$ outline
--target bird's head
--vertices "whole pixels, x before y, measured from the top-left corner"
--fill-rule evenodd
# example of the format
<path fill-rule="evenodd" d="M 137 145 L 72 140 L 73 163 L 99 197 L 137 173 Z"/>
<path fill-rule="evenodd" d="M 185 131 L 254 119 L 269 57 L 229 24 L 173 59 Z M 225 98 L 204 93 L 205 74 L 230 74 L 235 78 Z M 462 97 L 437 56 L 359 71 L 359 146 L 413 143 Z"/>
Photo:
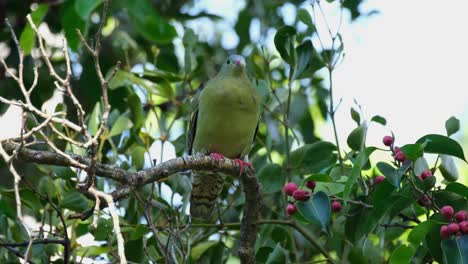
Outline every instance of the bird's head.
<path fill-rule="evenodd" d="M 246 64 L 245 59 L 241 55 L 233 54 L 229 56 L 228 56 L 224 62 L 221 68 L 220 72 L 221 74 L 236 75 L 240 75 L 244 73 L 245 73 Z"/>

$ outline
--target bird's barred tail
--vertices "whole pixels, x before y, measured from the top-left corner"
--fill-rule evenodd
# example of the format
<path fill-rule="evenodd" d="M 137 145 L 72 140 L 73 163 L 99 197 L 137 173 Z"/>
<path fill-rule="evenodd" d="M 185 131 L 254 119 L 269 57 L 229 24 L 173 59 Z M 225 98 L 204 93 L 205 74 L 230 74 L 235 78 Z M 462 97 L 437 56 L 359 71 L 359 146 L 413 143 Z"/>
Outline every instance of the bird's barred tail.
<path fill-rule="evenodd" d="M 217 198 L 220 194 L 222 190 L 224 180 L 222 175 L 209 171 L 195 171 L 194 174 L 192 187 L 191 198 L 190 213 L 192 217 L 196 218 L 209 219 L 211 216 L 216 204 Z"/>

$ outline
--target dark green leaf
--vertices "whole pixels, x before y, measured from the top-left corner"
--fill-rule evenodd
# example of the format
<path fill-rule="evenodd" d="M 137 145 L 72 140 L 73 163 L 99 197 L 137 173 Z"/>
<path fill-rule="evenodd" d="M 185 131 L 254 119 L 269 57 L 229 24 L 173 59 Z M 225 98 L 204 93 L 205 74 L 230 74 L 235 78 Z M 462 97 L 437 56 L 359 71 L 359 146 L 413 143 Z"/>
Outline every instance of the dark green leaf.
<path fill-rule="evenodd" d="M 360 114 L 353 108 L 351 108 L 351 115 L 352 119 L 356 122 L 358 126 L 361 124 L 360 121 Z"/>
<path fill-rule="evenodd" d="M 406 158 L 412 161 L 414 161 L 418 159 L 423 156 L 424 150 L 424 145 L 422 144 L 408 144 L 401 147 L 401 150 L 404 154 Z"/>
<path fill-rule="evenodd" d="M 449 137 L 454 134 L 460 130 L 460 120 L 453 116 L 446 121 L 445 126 L 447 132 L 447 136 L 449 136 Z"/>
<path fill-rule="evenodd" d="M 75 9 L 77 13 L 81 18 L 81 19 L 85 21 L 88 20 L 90 15 L 92 11 L 100 5 L 103 1 L 104 0 L 75 0 Z"/>
<path fill-rule="evenodd" d="M 25 27 L 20 36 L 20 45 L 21 49 L 25 55 L 26 55 L 30 54 L 34 46 L 35 42 L 36 34 L 29 23 L 27 21 Z M 36 7 L 38 8 L 32 12 L 31 15 L 32 20 L 36 26 L 38 28 L 40 24 L 44 18 L 47 13 L 48 9 L 48 5 L 46 4 L 40 4 Z"/>
<path fill-rule="evenodd" d="M 88 128 L 91 134 L 94 135 L 95 135 L 98 130 L 100 123 L 101 111 L 100 102 L 97 102 L 92 112 L 88 121 Z"/>
<path fill-rule="evenodd" d="M 414 228 L 412 230 L 408 236 L 408 242 L 412 243 L 414 247 L 418 247 L 424 240 L 427 233 L 433 228 L 437 227 L 438 225 L 436 221 L 432 220 L 427 220 L 427 221 L 420 223 Z"/>
<path fill-rule="evenodd" d="M 325 174 L 314 174 L 309 176 L 303 181 L 307 182 L 306 181 L 326 182 L 331 182 L 332 180 L 329 175 Z"/>
<path fill-rule="evenodd" d="M 457 157 L 465 161 L 465 158 L 462 147 L 454 140 L 448 137 L 441 135 L 433 134 L 429 134 L 419 139 L 417 142 L 421 144 L 427 141 L 427 144 L 423 150 L 427 153 L 443 154 L 452 156 Z"/>
<path fill-rule="evenodd" d="M 187 74 L 191 73 L 192 69 L 192 63 L 194 56 L 193 51 L 194 53 L 194 48 L 197 42 L 197 37 L 194 32 L 191 28 L 186 28 L 184 34 L 183 39 L 182 41 L 185 48 L 184 59 L 184 65 L 185 73 Z"/>
<path fill-rule="evenodd" d="M 296 30 L 294 27 L 288 26 L 283 26 L 278 29 L 278 30 L 274 38 L 274 41 L 276 49 L 277 49 L 284 61 L 291 65 L 294 65 L 296 56 L 294 46 Z"/>
<path fill-rule="evenodd" d="M 357 151 L 362 149 L 360 148 L 365 146 L 365 141 L 364 143 L 367 128 L 366 128 L 365 124 L 363 124 L 353 130 L 349 135 L 347 139 L 347 143 L 350 148 Z"/>
<path fill-rule="evenodd" d="M 74 1 L 68 1 L 64 3 L 63 8 L 62 22 L 64 33 L 68 43 L 68 45 L 72 50 L 77 51 L 81 44 L 79 37 L 78 37 L 76 29 L 79 29 L 86 38 L 87 32 L 88 21 L 81 18 L 76 11 L 74 4 Z"/>
<path fill-rule="evenodd" d="M 143 250 L 144 250 L 143 242 L 143 238 L 139 238 L 139 239 L 125 241 L 125 257 L 126 255 L 128 261 L 130 261 L 134 263 L 141 263 L 145 254 Z"/>
<path fill-rule="evenodd" d="M 277 192 L 281 190 L 284 182 L 284 177 L 282 174 L 282 169 L 280 165 L 272 163 L 265 165 L 260 171 L 259 171 L 257 176 L 258 176 L 260 182 L 263 188 L 263 192 L 268 193 L 272 193 Z"/>
<path fill-rule="evenodd" d="M 305 70 L 309 67 L 309 63 L 312 58 L 313 48 L 311 40 L 306 40 L 300 45 L 296 48 L 297 57 L 297 61 L 296 68 L 295 70 L 293 79 L 299 79 L 299 77 L 303 77 L 304 78 L 308 76 L 302 76 Z"/>
<path fill-rule="evenodd" d="M 376 115 L 372 117 L 371 121 L 378 123 L 385 126 L 386 124 L 386 119 L 384 117 L 377 115 Z"/>
<path fill-rule="evenodd" d="M 138 129 L 144 124 L 145 118 L 141 101 L 138 95 L 134 93 L 131 93 L 128 98 L 128 102 L 131 114 L 131 115 L 132 120 L 134 124 L 133 128 Z"/>
<path fill-rule="evenodd" d="M 144 165 L 145 160 L 145 156 L 146 150 L 144 147 L 140 146 L 135 146 L 132 151 L 131 154 L 132 159 L 132 163 L 135 167 L 138 170 L 142 169 Z"/>
<path fill-rule="evenodd" d="M 122 6 L 125 6 L 127 9 L 131 20 L 130 20 L 141 35 L 148 40 L 158 44 L 167 44 L 171 42 L 177 35 L 176 31 L 172 25 L 171 25 L 156 12 L 151 3 L 150 0 L 120 0 Z"/>
<path fill-rule="evenodd" d="M 450 156 L 444 155 L 440 155 L 441 159 L 441 163 L 439 167 L 439 169 L 441 173 L 445 180 L 452 182 L 456 181 L 459 177 L 459 175 L 458 170 L 452 157 Z"/>
<path fill-rule="evenodd" d="M 214 241 L 206 241 L 198 244 L 191 249 L 190 254 L 191 259 L 195 261 L 199 260 L 203 253 L 211 247 L 215 245 L 220 242 Z"/>
<path fill-rule="evenodd" d="M 323 141 L 320 141 L 315 143 L 306 145 L 295 150 L 291 152 L 290 159 L 290 166 L 294 173 L 318 173 L 323 169 L 328 167 L 334 164 L 337 160 L 337 156 L 335 152 L 336 148 L 332 143 L 327 142 Z"/>
<path fill-rule="evenodd" d="M 84 196 L 78 192 L 74 190 L 69 190 L 65 192 L 60 204 L 61 207 L 69 209 L 73 211 L 80 212 L 84 211 L 89 208 L 88 207 L 88 203 Z"/>
<path fill-rule="evenodd" d="M 351 173 L 346 182 L 345 187 L 343 194 L 343 198 L 345 202 L 349 199 L 352 189 L 357 180 L 357 179 L 360 175 L 362 169 L 367 162 L 369 158 L 369 156 L 377 149 L 374 147 L 368 147 L 363 151 L 359 153 L 357 157 L 353 167 Z"/>
<path fill-rule="evenodd" d="M 460 183 L 454 182 L 452 183 L 450 183 L 446 186 L 445 191 L 447 191 L 455 193 L 460 195 L 463 196 L 468 199 L 468 187 Z"/>
<path fill-rule="evenodd" d="M 314 28 L 316 27 L 314 27 L 310 13 L 306 10 L 306 9 L 302 8 L 298 10 L 297 16 L 298 20 L 305 24 L 306 25 L 310 28 L 312 28 L 315 32 Z"/>
<path fill-rule="evenodd" d="M 400 180 L 401 180 L 397 172 L 397 169 L 390 165 L 384 162 L 379 162 L 378 164 L 377 162 L 377 167 L 379 170 L 386 178 L 391 184 L 398 188 L 400 187 Z"/>
<path fill-rule="evenodd" d="M 331 213 L 330 200 L 325 192 L 320 191 L 316 192 L 310 200 L 305 202 L 297 202 L 296 205 L 301 215 L 309 221 L 315 223 L 319 225 L 323 231 L 326 231 L 329 223 Z"/>
<path fill-rule="evenodd" d="M 402 245 L 396 249 L 391 255 L 389 260 L 389 264 L 403 264 L 410 263 L 410 262 L 415 251 L 414 247 L 403 245 Z"/>
<path fill-rule="evenodd" d="M 442 240 L 441 245 L 444 257 L 444 263 L 449 264 L 464 264 L 468 263 L 468 235 L 464 235 L 454 239 Z"/>
<path fill-rule="evenodd" d="M 285 263 L 287 262 L 286 251 L 284 248 L 283 249 L 279 243 L 277 243 L 273 251 L 270 253 L 266 262 L 266 264 L 280 264 Z"/>

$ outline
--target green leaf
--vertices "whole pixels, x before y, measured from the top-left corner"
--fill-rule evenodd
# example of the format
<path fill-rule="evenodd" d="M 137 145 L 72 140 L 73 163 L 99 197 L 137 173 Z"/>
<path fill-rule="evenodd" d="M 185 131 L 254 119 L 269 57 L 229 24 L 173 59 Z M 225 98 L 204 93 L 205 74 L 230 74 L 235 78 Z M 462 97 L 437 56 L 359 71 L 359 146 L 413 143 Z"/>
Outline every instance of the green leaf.
<path fill-rule="evenodd" d="M 445 191 L 447 191 L 455 193 L 465 197 L 467 200 L 468 198 L 468 187 L 460 183 L 454 182 L 452 183 L 450 183 L 446 186 Z"/>
<path fill-rule="evenodd" d="M 296 48 L 297 58 L 297 62 L 296 67 L 293 79 L 295 80 L 300 78 L 298 77 L 300 77 L 304 78 L 308 76 L 301 76 L 304 72 L 309 66 L 310 61 L 312 58 L 313 48 L 311 40 L 306 40 L 300 45 Z"/>
<path fill-rule="evenodd" d="M 443 154 L 452 156 L 460 158 L 466 162 L 462 147 L 454 140 L 448 137 L 441 135 L 433 134 L 429 134 L 419 139 L 416 143 L 422 143 L 427 142 L 427 144 L 423 150 L 427 153 Z"/>
<path fill-rule="evenodd" d="M 260 182 L 263 188 L 263 192 L 268 193 L 272 193 L 280 191 L 282 188 L 284 180 L 284 176 L 282 174 L 282 169 L 280 165 L 273 163 L 269 163 L 260 170 L 257 175 Z"/>
<path fill-rule="evenodd" d="M 118 135 L 119 135 L 126 130 L 131 128 L 133 125 L 133 124 L 129 118 L 124 115 L 120 115 L 117 119 L 115 123 L 113 124 L 109 134 L 108 137 L 112 137 Z"/>
<path fill-rule="evenodd" d="M 125 241 L 125 257 L 126 255 L 128 261 L 134 263 L 142 263 L 143 258 L 145 255 L 144 251 L 143 238 L 139 238 L 139 239 Z"/>
<path fill-rule="evenodd" d="M 323 231 L 326 231 L 328 226 L 331 214 L 331 210 L 330 201 L 326 193 L 321 191 L 314 193 L 313 198 L 308 201 L 302 202 L 297 202 L 296 205 L 298 210 L 304 218 L 311 222 L 319 225 Z"/>
<path fill-rule="evenodd" d="M 367 129 L 365 125 L 363 124 L 353 130 L 349 135 L 347 139 L 347 143 L 350 148 L 357 151 L 362 149 L 360 148 L 365 145 L 364 139 L 365 141 L 365 137 L 366 131 Z"/>
<path fill-rule="evenodd" d="M 345 187 L 343 194 L 343 197 L 345 204 L 349 198 L 352 191 L 352 189 L 357 180 L 357 179 L 360 175 L 362 169 L 368 161 L 369 157 L 377 148 L 373 147 L 368 147 L 363 151 L 359 153 L 356 159 L 356 161 L 352 169 L 351 173 L 346 182 Z"/>
<path fill-rule="evenodd" d="M 315 27 L 313 24 L 312 19 L 310 14 L 306 9 L 302 8 L 301 7 L 298 11 L 297 15 L 297 19 L 315 31 Z"/>
<path fill-rule="evenodd" d="M 439 167 L 439 169 L 441 173 L 445 180 L 452 182 L 456 181 L 459 178 L 459 174 L 457 168 L 453 159 L 451 156 L 444 155 L 440 155 L 441 159 L 441 163 Z"/>
<path fill-rule="evenodd" d="M 412 257 L 415 252 L 415 250 L 412 246 L 402 245 L 396 249 L 391 255 L 389 260 L 389 264 L 406 264 L 411 262 Z"/>
<path fill-rule="evenodd" d="M 77 34 L 76 29 L 80 30 L 86 39 L 88 26 L 88 21 L 81 19 L 80 15 L 76 11 L 74 1 L 66 1 L 63 5 L 62 23 L 65 36 L 67 40 L 68 45 L 73 51 L 77 52 L 81 45 L 81 41 Z"/>
<path fill-rule="evenodd" d="M 30 22 L 26 22 L 25 28 L 23 30 L 20 36 L 20 45 L 21 49 L 25 55 L 26 55 L 30 54 L 34 46 L 35 42 L 36 34 L 29 23 Z M 31 15 L 32 20 L 36 26 L 38 28 L 40 24 L 44 18 L 47 13 L 48 9 L 48 5 L 46 4 L 40 4 L 36 7 L 38 8 L 32 12 Z"/>
<path fill-rule="evenodd" d="M 460 130 L 460 120 L 453 116 L 446 121 L 445 126 L 447 132 L 447 136 L 449 136 L 449 137 L 454 134 Z"/>
<path fill-rule="evenodd" d="M 275 247 L 271 253 L 270 253 L 266 262 L 266 264 L 280 264 L 285 263 L 287 262 L 286 251 L 285 249 L 281 247 L 280 243 L 277 243 Z"/>
<path fill-rule="evenodd" d="M 138 170 L 143 169 L 144 166 L 146 149 L 144 147 L 140 146 L 135 146 L 137 147 L 134 147 L 131 153 L 132 159 L 132 163 L 135 167 Z"/>
<path fill-rule="evenodd" d="M 312 144 L 307 144 L 291 152 L 290 157 L 290 166 L 293 172 L 296 173 L 308 174 L 309 173 L 317 173 L 326 168 L 336 163 L 337 157 L 335 152 L 336 146 L 329 142 L 319 141 Z"/>
<path fill-rule="evenodd" d="M 398 188 L 400 187 L 400 177 L 398 176 L 397 169 L 390 165 L 384 162 L 380 162 L 376 165 L 378 169 L 381 172 L 391 184 Z"/>
<path fill-rule="evenodd" d="M 351 111 L 351 115 L 352 119 L 356 122 L 358 126 L 361 124 L 360 121 L 360 114 L 353 108 L 351 108 L 350 111 Z"/>
<path fill-rule="evenodd" d="M 444 263 L 449 264 L 464 264 L 468 263 L 468 235 L 464 235 L 454 239 L 442 240 L 441 245 L 444 257 Z"/>
<path fill-rule="evenodd" d="M 424 171 L 429 169 L 429 166 L 425 158 L 423 157 L 422 157 L 418 159 L 414 162 L 414 173 L 417 175 L 419 175 Z"/>
<path fill-rule="evenodd" d="M 374 122 L 378 123 L 385 126 L 387 122 L 385 118 L 381 116 L 377 115 L 376 115 L 372 117 L 371 121 Z"/>
<path fill-rule="evenodd" d="M 217 241 L 206 241 L 198 244 L 194 247 L 191 249 L 190 253 L 191 259 L 195 261 L 199 260 L 203 253 L 209 249 L 211 247 L 220 242 Z"/>
<path fill-rule="evenodd" d="M 182 42 L 185 48 L 184 59 L 184 69 L 186 74 L 187 74 L 191 73 L 192 69 L 192 62 L 194 55 L 194 48 L 198 40 L 197 37 L 194 32 L 191 28 L 185 28 L 185 30 Z"/>
<path fill-rule="evenodd" d="M 98 130 L 100 125 L 101 113 L 101 109 L 100 102 L 97 102 L 92 112 L 88 121 L 88 128 L 91 134 L 94 135 L 95 135 Z"/>
<path fill-rule="evenodd" d="M 324 182 L 332 182 L 332 180 L 329 175 L 322 173 L 318 173 L 320 174 L 314 174 L 307 177 L 306 178 L 304 181 L 305 182 L 309 181 Z"/>
<path fill-rule="evenodd" d="M 109 83 L 109 89 L 112 90 L 125 86 L 136 85 L 148 90 L 148 92 L 167 98 L 173 98 L 174 94 L 174 91 L 170 83 L 166 79 L 160 78 L 157 83 L 147 79 L 143 78 L 137 76 L 133 73 L 121 70 L 119 70 L 112 79 Z"/>
<path fill-rule="evenodd" d="M 73 211 L 80 212 L 84 211 L 89 208 L 88 207 L 88 203 L 84 196 L 80 193 L 74 190 L 69 190 L 65 192 L 60 204 L 61 207 L 69 209 Z"/>
<path fill-rule="evenodd" d="M 111 248 L 103 245 L 99 246 L 89 246 L 85 247 L 79 246 L 73 251 L 79 256 L 93 257 L 110 252 L 111 250 Z"/>
<path fill-rule="evenodd" d="M 422 157 L 424 153 L 424 144 L 408 144 L 401 147 L 401 150 L 404 154 L 406 158 L 412 161 L 414 161 Z"/>
<path fill-rule="evenodd" d="M 280 54 L 284 61 L 291 65 L 294 65 L 296 56 L 294 46 L 295 39 L 294 37 L 296 34 L 296 30 L 294 27 L 290 26 L 283 26 L 278 29 L 278 30 L 274 38 L 275 47 Z"/>
<path fill-rule="evenodd" d="M 430 230 L 438 226 L 439 226 L 437 222 L 433 220 L 427 220 L 427 221 L 420 223 L 414 228 L 413 228 L 408 236 L 408 242 L 412 243 L 413 247 L 417 247 L 424 241 L 425 237 Z"/>
<path fill-rule="evenodd" d="M 103 1 L 104 0 L 76 0 L 75 3 L 75 9 L 80 18 L 85 21 L 88 20 L 90 15 L 92 11 L 100 5 Z"/>
<path fill-rule="evenodd" d="M 150 0 L 120 0 L 121 6 L 123 6 L 127 9 L 129 14 L 130 20 L 141 35 L 148 40 L 158 44 L 167 44 L 171 42 L 177 35 L 176 31 L 173 26 L 169 24 L 166 20 L 159 15 L 153 7 Z"/>
<path fill-rule="evenodd" d="M 138 95 L 134 93 L 131 93 L 128 98 L 128 102 L 130 110 L 132 120 L 134 124 L 134 129 L 138 129 L 143 125 L 145 120 L 145 116 L 143 110 L 142 103 Z"/>

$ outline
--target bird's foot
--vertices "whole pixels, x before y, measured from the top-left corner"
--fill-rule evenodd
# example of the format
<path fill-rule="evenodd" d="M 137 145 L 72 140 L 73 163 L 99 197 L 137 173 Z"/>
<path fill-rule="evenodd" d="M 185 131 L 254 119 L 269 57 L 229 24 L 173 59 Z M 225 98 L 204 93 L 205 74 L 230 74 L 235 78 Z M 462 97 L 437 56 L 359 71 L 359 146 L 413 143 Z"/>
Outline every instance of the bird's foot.
<path fill-rule="evenodd" d="M 224 158 L 225 157 L 221 154 L 217 153 L 210 153 L 210 157 L 214 159 L 220 161 L 218 160 L 223 160 Z"/>
<path fill-rule="evenodd" d="M 252 164 L 249 163 L 240 159 L 234 159 L 234 161 L 240 168 L 240 173 L 241 175 L 244 171 L 244 167 L 249 167 L 249 168 L 253 169 L 253 168 Z"/>

